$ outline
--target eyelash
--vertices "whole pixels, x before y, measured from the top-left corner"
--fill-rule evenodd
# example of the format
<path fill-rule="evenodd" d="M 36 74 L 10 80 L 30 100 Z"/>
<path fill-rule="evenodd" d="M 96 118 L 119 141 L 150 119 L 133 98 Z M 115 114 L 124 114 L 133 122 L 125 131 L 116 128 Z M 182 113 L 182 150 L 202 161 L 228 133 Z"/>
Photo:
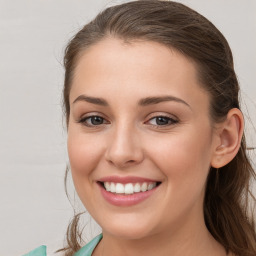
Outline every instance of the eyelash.
<path fill-rule="evenodd" d="M 92 127 L 93 128 L 98 127 L 102 125 L 110 123 L 105 119 L 105 118 L 99 115 L 90 115 L 92 116 L 87 116 L 82 118 L 77 122 L 80 123 L 88 127 Z M 156 128 L 160 128 L 169 126 L 177 124 L 179 122 L 178 120 L 166 115 L 158 115 L 151 118 L 147 121 L 145 122 L 146 124 L 153 120 L 158 118 L 162 118 L 166 120 L 169 123 L 161 125 L 157 124 L 151 124 L 149 125 Z M 92 122 L 92 118 L 99 118 L 101 119 L 103 123 L 97 125 L 93 125 Z M 90 120 L 91 118 L 91 124 L 88 124 L 87 121 Z M 157 122 L 158 121 L 154 122 L 157 123 Z"/>
<path fill-rule="evenodd" d="M 101 125 L 104 124 L 104 123 L 96 125 L 90 124 L 86 123 L 88 122 L 86 121 L 96 117 L 97 118 L 99 118 L 103 120 L 103 122 L 107 120 L 103 117 L 99 115 L 90 115 L 92 116 L 87 116 L 82 118 L 77 122 L 80 123 L 88 127 L 96 127 Z M 105 122 L 105 124 L 107 123 L 109 122 Z"/>
<path fill-rule="evenodd" d="M 155 116 L 149 119 L 146 123 L 147 123 L 155 119 L 156 119 L 155 123 L 157 122 L 157 118 L 160 119 L 158 118 L 166 119 L 164 120 L 168 122 L 167 124 L 159 125 L 161 124 L 151 124 L 151 126 L 153 126 L 157 128 L 161 128 L 177 124 L 178 122 L 178 120 L 166 115 L 158 115 L 156 116 Z"/>

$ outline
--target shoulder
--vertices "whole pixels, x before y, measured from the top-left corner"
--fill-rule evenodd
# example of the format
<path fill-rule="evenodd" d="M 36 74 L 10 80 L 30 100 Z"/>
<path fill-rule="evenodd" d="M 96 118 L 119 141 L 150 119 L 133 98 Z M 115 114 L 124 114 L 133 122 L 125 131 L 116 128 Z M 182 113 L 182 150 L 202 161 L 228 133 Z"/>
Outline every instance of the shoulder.
<path fill-rule="evenodd" d="M 23 255 L 24 256 L 47 256 L 46 251 L 46 246 L 43 245 L 39 247 L 28 253 Z"/>

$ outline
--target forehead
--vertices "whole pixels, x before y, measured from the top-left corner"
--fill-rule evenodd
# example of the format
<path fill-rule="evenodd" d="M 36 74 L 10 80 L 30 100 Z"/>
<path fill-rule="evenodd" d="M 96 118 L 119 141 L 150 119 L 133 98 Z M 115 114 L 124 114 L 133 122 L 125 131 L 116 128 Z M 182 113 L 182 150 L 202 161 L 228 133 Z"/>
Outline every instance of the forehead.
<path fill-rule="evenodd" d="M 151 71 L 155 69 L 159 72 L 161 70 L 163 75 L 166 70 L 179 73 L 186 71 L 187 75 L 189 75 L 195 79 L 197 71 L 195 62 L 183 55 L 175 49 L 156 42 L 139 40 L 127 41 L 115 38 L 105 38 L 85 50 L 79 59 L 77 65 L 75 72 L 75 78 L 86 71 L 84 67 L 90 68 L 90 72 L 94 69 L 98 69 L 98 73 L 100 71 L 108 72 L 117 75 L 119 71 L 126 71 L 121 74 L 129 74 L 129 71 L 134 74 L 142 73 L 142 71 Z M 150 77 L 150 73 L 147 73 L 148 77 Z M 153 74 L 156 75 L 157 71 Z M 141 69 L 135 69 L 139 67 Z"/>
<path fill-rule="evenodd" d="M 71 91 L 70 100 L 79 94 L 86 93 L 96 94 L 100 97 L 113 97 L 115 95 L 123 96 L 121 95 L 132 95 L 134 99 L 134 90 L 136 90 L 136 97 L 144 97 L 169 93 L 176 97 L 181 97 L 188 101 L 192 100 L 196 101 L 200 100 L 200 96 L 207 96 L 205 91 L 200 85 L 197 75 L 197 69 L 194 62 L 180 53 L 176 50 L 156 42 L 146 41 L 135 41 L 127 43 L 122 40 L 113 38 L 107 38 L 92 46 L 83 53 L 78 62 L 75 72 Z M 154 94 L 152 95 L 144 95 L 146 94 Z"/>

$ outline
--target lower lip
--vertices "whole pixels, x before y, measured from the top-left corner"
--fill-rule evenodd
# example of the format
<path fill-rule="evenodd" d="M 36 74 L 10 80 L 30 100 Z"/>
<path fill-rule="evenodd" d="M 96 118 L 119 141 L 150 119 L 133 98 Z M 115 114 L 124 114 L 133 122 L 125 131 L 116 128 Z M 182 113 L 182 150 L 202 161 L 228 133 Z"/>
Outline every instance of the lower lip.
<path fill-rule="evenodd" d="M 107 191 L 99 184 L 98 184 L 100 188 L 102 196 L 103 196 L 106 201 L 116 206 L 130 206 L 135 205 L 147 199 L 148 198 L 156 191 L 157 187 L 154 188 L 148 191 L 135 193 L 133 194 L 128 195 L 124 195 L 113 193 Z"/>

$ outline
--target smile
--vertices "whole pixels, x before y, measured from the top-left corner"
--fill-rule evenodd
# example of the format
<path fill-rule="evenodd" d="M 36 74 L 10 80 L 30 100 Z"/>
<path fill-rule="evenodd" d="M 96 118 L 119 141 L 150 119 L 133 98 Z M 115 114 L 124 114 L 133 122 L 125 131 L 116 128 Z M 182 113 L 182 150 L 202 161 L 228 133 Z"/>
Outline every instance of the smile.
<path fill-rule="evenodd" d="M 130 183 L 124 184 L 120 183 L 108 182 L 104 182 L 103 184 L 105 189 L 110 192 L 112 193 L 128 195 L 136 193 L 143 192 L 151 190 L 157 186 L 157 182 L 152 182 L 134 183 Z"/>
<path fill-rule="evenodd" d="M 152 195 L 156 191 L 158 187 L 161 183 L 156 181 L 134 178 L 117 178 L 115 177 L 111 179 L 108 178 L 97 182 L 101 191 L 102 196 L 107 202 L 112 204 L 116 206 L 131 206 L 139 203 L 143 201 Z"/>

